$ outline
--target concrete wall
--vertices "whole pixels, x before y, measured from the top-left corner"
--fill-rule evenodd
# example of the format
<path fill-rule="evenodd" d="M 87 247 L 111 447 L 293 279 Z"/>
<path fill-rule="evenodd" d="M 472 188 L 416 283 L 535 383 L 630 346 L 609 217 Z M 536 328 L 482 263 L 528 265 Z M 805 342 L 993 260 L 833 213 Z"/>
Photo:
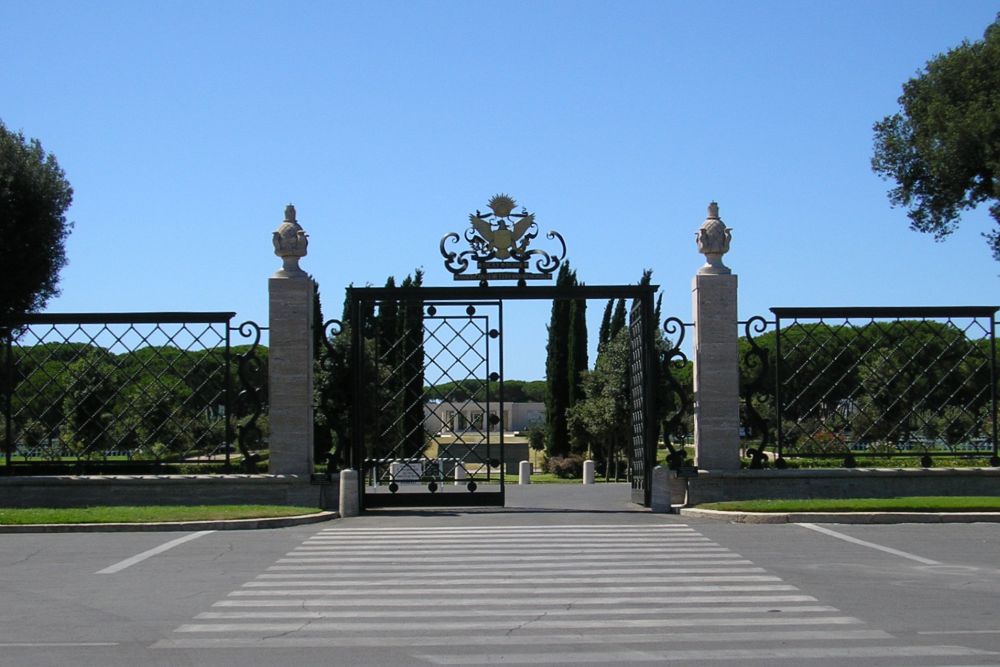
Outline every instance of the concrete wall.
<path fill-rule="evenodd" d="M 133 476 L 42 476 L 0 477 L 0 507 L 79 507 L 91 505 L 269 504 L 302 506 L 338 510 L 339 480 L 335 479 L 321 484 L 312 483 L 309 478 L 268 475 L 137 475 Z"/>
<path fill-rule="evenodd" d="M 676 505 L 686 492 L 686 506 L 729 500 L 835 498 L 884 498 L 913 496 L 1000 495 L 1000 468 L 969 468 L 965 469 L 843 469 L 700 471 L 696 477 L 687 478 L 679 477 L 674 471 L 659 479 L 659 485 L 667 484 L 670 488 L 653 491 L 661 497 L 669 496 Z"/>

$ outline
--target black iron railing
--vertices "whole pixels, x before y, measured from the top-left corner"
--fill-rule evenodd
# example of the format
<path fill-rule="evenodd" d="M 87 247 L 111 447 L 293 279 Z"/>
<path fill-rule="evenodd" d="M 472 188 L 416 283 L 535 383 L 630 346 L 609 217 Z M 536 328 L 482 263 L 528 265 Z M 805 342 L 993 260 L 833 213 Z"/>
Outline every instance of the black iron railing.
<path fill-rule="evenodd" d="M 946 307 L 942 308 L 773 308 L 771 321 L 759 316 L 747 321 L 741 359 L 743 429 L 753 445 L 746 448 L 753 468 L 765 464 L 769 446 L 780 468 L 789 457 L 842 458 L 846 466 L 854 466 L 859 457 L 919 456 L 923 466 L 930 466 L 936 456 L 987 457 L 997 466 L 997 422 L 996 307 Z"/>
<path fill-rule="evenodd" d="M 53 471 L 94 472 L 160 470 L 164 464 L 201 464 L 205 470 L 228 470 L 237 465 L 249 471 L 263 439 L 259 421 L 264 408 L 264 361 L 259 357 L 261 328 L 251 321 L 234 328 L 230 323 L 234 312 L 172 313 L 45 314 L 29 316 L 0 330 L 2 362 L 0 373 L 0 406 L 3 416 L 3 466 L 5 473 Z M 232 345 L 247 337 L 250 345 Z"/>

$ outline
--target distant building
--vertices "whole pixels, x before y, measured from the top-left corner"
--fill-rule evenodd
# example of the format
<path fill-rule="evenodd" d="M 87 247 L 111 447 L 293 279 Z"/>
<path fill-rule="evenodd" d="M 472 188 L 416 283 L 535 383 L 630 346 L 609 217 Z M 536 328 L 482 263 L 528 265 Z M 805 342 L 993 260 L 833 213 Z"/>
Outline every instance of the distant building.
<path fill-rule="evenodd" d="M 425 404 L 425 429 L 431 433 L 461 433 L 472 430 L 484 432 L 498 430 L 502 427 L 505 432 L 528 431 L 532 426 L 545 424 L 545 404 L 540 402 L 525 402 L 503 403 L 503 413 L 500 424 L 494 427 L 489 425 L 488 415 L 497 413 L 500 403 L 486 402 L 468 401 L 432 401 Z"/>

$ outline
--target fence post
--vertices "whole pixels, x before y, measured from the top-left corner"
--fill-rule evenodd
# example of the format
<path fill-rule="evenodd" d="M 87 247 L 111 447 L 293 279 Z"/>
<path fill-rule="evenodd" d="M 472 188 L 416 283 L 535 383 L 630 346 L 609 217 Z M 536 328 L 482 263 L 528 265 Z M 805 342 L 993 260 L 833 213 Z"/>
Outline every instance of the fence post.
<path fill-rule="evenodd" d="M 737 301 L 737 277 L 722 262 L 722 257 L 729 249 L 732 231 L 721 221 L 717 202 L 708 206 L 708 216 L 696 234 L 699 251 L 706 256 L 707 262 L 698 271 L 692 282 L 692 303 L 694 327 L 694 345 L 693 354 L 695 463 L 700 468 L 710 470 L 736 470 L 740 468 L 739 449 L 739 387 Z"/>
<path fill-rule="evenodd" d="M 314 282 L 298 265 L 299 259 L 307 254 L 308 237 L 297 221 L 294 205 L 287 205 L 285 218 L 273 235 L 274 253 L 283 259 L 283 266 L 269 278 L 269 346 L 268 361 L 269 401 L 269 472 L 274 474 L 310 475 L 313 470 L 313 343 L 312 326 L 314 291 Z"/>

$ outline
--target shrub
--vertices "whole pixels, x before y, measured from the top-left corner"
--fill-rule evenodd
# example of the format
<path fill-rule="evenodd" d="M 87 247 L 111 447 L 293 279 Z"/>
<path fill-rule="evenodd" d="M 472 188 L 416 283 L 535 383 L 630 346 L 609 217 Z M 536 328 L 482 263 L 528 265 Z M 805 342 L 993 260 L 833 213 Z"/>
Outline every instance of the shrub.
<path fill-rule="evenodd" d="M 565 457 L 555 456 L 549 458 L 546 464 L 547 471 L 561 478 L 581 478 L 582 476 L 584 459 L 578 455 L 570 455 Z"/>

